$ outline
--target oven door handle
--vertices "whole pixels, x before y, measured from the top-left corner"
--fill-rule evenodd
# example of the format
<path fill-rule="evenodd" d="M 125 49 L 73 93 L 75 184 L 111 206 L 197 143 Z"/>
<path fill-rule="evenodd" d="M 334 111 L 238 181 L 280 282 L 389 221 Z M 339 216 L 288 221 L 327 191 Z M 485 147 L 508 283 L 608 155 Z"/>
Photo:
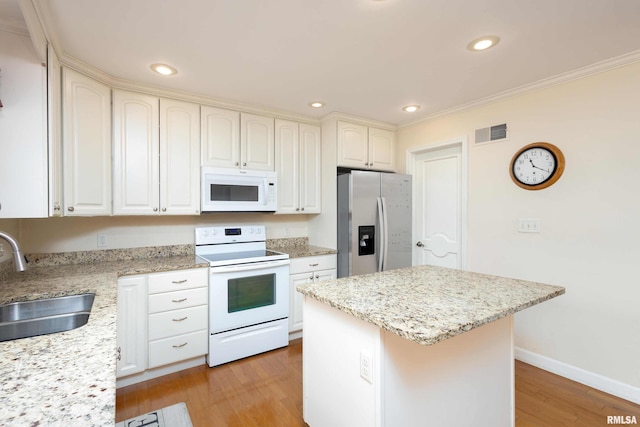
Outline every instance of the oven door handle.
<path fill-rule="evenodd" d="M 245 264 L 225 266 L 216 266 L 210 268 L 210 273 L 212 274 L 232 272 L 239 272 L 255 270 L 263 269 L 287 265 L 291 262 L 287 259 L 285 260 L 271 261 L 251 263 Z"/>

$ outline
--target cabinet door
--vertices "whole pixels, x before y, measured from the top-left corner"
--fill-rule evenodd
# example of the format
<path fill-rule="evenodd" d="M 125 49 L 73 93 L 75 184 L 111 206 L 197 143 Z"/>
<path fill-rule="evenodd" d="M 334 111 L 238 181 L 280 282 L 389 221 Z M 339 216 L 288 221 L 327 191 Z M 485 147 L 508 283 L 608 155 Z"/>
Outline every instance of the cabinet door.
<path fill-rule="evenodd" d="M 368 131 L 367 126 L 338 121 L 338 127 L 337 144 L 338 148 L 337 161 L 337 166 L 357 168 L 361 169 L 368 168 L 369 164 L 368 155 Z"/>
<path fill-rule="evenodd" d="M 373 128 L 369 128 L 369 167 L 370 167 L 376 170 L 391 171 L 395 171 L 395 134 L 391 131 Z"/>
<path fill-rule="evenodd" d="M 304 295 L 295 290 L 298 285 L 311 283 L 313 280 L 313 273 L 311 272 L 294 274 L 290 275 L 290 302 L 289 325 L 289 332 L 294 332 L 302 330 L 303 326 L 303 315 Z"/>
<path fill-rule="evenodd" d="M 240 167 L 240 112 L 222 109 L 206 106 L 201 106 L 201 137 L 202 151 L 201 164 L 204 166 L 211 166 L 232 168 L 236 168 Z"/>
<path fill-rule="evenodd" d="M 328 280 L 336 279 L 337 275 L 337 270 L 335 269 L 332 269 L 328 270 L 323 270 L 314 272 L 314 280 L 317 282 Z"/>
<path fill-rule="evenodd" d="M 274 122 L 274 118 L 245 113 L 241 113 L 241 151 L 241 166 L 243 169 L 275 171 L 275 165 Z"/>
<path fill-rule="evenodd" d="M 155 97 L 132 92 L 113 90 L 114 130 L 114 149 L 113 168 L 114 172 L 113 183 L 114 215 L 146 215 L 159 212 L 159 99 Z"/>
<path fill-rule="evenodd" d="M 116 376 L 121 377 L 144 371 L 146 367 L 148 342 L 147 341 L 147 279 L 146 275 L 119 278 L 117 292 L 117 320 L 116 325 L 117 351 Z"/>
<path fill-rule="evenodd" d="M 160 99 L 160 202 L 161 214 L 180 215 L 190 215 L 199 214 L 200 210 L 200 107 L 196 104 L 166 99 Z"/>
<path fill-rule="evenodd" d="M 112 211 L 111 184 L 111 91 L 109 87 L 74 71 L 63 68 L 63 165 L 64 215 L 110 215 Z"/>
<path fill-rule="evenodd" d="M 299 186 L 300 188 L 299 197 L 300 213 L 321 213 L 321 132 L 319 127 L 305 124 L 300 124 L 300 151 Z M 279 186 L 282 183 L 278 181 Z"/>
<path fill-rule="evenodd" d="M 0 218 L 48 217 L 47 199 L 48 188 L 47 175 L 46 95 L 46 71 L 37 55 L 29 38 L 2 31 L 0 37 L 0 94 L 4 106 L 0 111 Z"/>
<path fill-rule="evenodd" d="M 62 216 L 63 191 L 62 190 L 62 120 L 62 91 L 61 68 L 56 53 L 50 45 L 47 48 L 47 89 L 48 99 L 47 103 L 48 113 L 48 140 L 49 160 L 49 216 Z"/>
<path fill-rule="evenodd" d="M 299 178 L 300 162 L 301 158 L 299 148 L 299 128 L 297 122 L 287 121 L 279 119 L 275 121 L 275 140 L 276 170 L 278 174 L 278 204 L 277 213 L 290 214 L 299 212 L 300 207 L 299 202 Z"/>

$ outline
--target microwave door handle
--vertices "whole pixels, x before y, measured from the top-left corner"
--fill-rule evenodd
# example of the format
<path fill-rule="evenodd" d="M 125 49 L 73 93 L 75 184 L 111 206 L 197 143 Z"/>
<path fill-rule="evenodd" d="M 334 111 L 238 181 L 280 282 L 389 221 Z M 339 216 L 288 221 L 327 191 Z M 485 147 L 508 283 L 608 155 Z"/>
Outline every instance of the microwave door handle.
<path fill-rule="evenodd" d="M 284 260 L 262 262 L 250 263 L 246 264 L 223 266 L 219 266 L 211 267 L 211 274 L 233 272 L 241 272 L 269 268 L 286 265 L 290 264 L 290 261 L 288 259 Z"/>

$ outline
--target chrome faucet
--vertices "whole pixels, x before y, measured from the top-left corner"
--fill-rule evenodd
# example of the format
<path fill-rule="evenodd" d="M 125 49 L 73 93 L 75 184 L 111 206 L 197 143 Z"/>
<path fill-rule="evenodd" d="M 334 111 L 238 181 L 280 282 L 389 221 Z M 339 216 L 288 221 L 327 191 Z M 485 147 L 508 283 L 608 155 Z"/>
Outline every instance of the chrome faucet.
<path fill-rule="evenodd" d="M 7 241 L 11 246 L 13 250 L 14 262 L 16 271 L 25 271 L 26 267 L 23 254 L 20 248 L 16 239 L 9 234 L 4 232 L 0 230 L 0 237 Z"/>

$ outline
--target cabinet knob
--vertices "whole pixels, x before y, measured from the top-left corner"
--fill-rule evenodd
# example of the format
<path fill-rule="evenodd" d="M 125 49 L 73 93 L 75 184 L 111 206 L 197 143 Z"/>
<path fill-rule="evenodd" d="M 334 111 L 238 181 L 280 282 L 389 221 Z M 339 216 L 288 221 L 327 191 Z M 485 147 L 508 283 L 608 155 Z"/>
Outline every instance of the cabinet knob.
<path fill-rule="evenodd" d="M 68 211 L 71 212 L 73 212 L 75 210 L 73 206 L 69 207 L 68 206 Z"/>
<path fill-rule="evenodd" d="M 167 210 L 166 206 L 165 208 L 162 208 L 162 212 L 166 212 Z"/>
<path fill-rule="evenodd" d="M 56 204 L 55 206 L 54 204 L 53 210 L 56 211 L 60 211 L 61 209 L 60 205 Z"/>
<path fill-rule="evenodd" d="M 299 210 L 304 211 L 304 207 Z"/>
<path fill-rule="evenodd" d="M 299 211 L 300 211 L 300 208 L 297 208 L 294 210 Z"/>
<path fill-rule="evenodd" d="M 309 279 L 311 280 L 315 279 L 314 278 L 313 274 L 312 274 Z"/>
<path fill-rule="evenodd" d="M 247 163 L 245 162 L 243 162 L 243 166 L 247 166 Z"/>
<path fill-rule="evenodd" d="M 319 275 L 316 274 L 315 277 L 315 279 L 319 279 Z"/>
<path fill-rule="evenodd" d="M 158 210 L 157 206 L 156 208 L 155 206 L 153 209 L 154 212 L 157 212 Z"/>
<path fill-rule="evenodd" d="M 239 162 L 235 162 L 235 166 L 239 166 Z"/>
<path fill-rule="evenodd" d="M 117 359 L 119 362 L 122 358 L 121 351 L 121 347 L 118 347 L 117 350 Z"/>

